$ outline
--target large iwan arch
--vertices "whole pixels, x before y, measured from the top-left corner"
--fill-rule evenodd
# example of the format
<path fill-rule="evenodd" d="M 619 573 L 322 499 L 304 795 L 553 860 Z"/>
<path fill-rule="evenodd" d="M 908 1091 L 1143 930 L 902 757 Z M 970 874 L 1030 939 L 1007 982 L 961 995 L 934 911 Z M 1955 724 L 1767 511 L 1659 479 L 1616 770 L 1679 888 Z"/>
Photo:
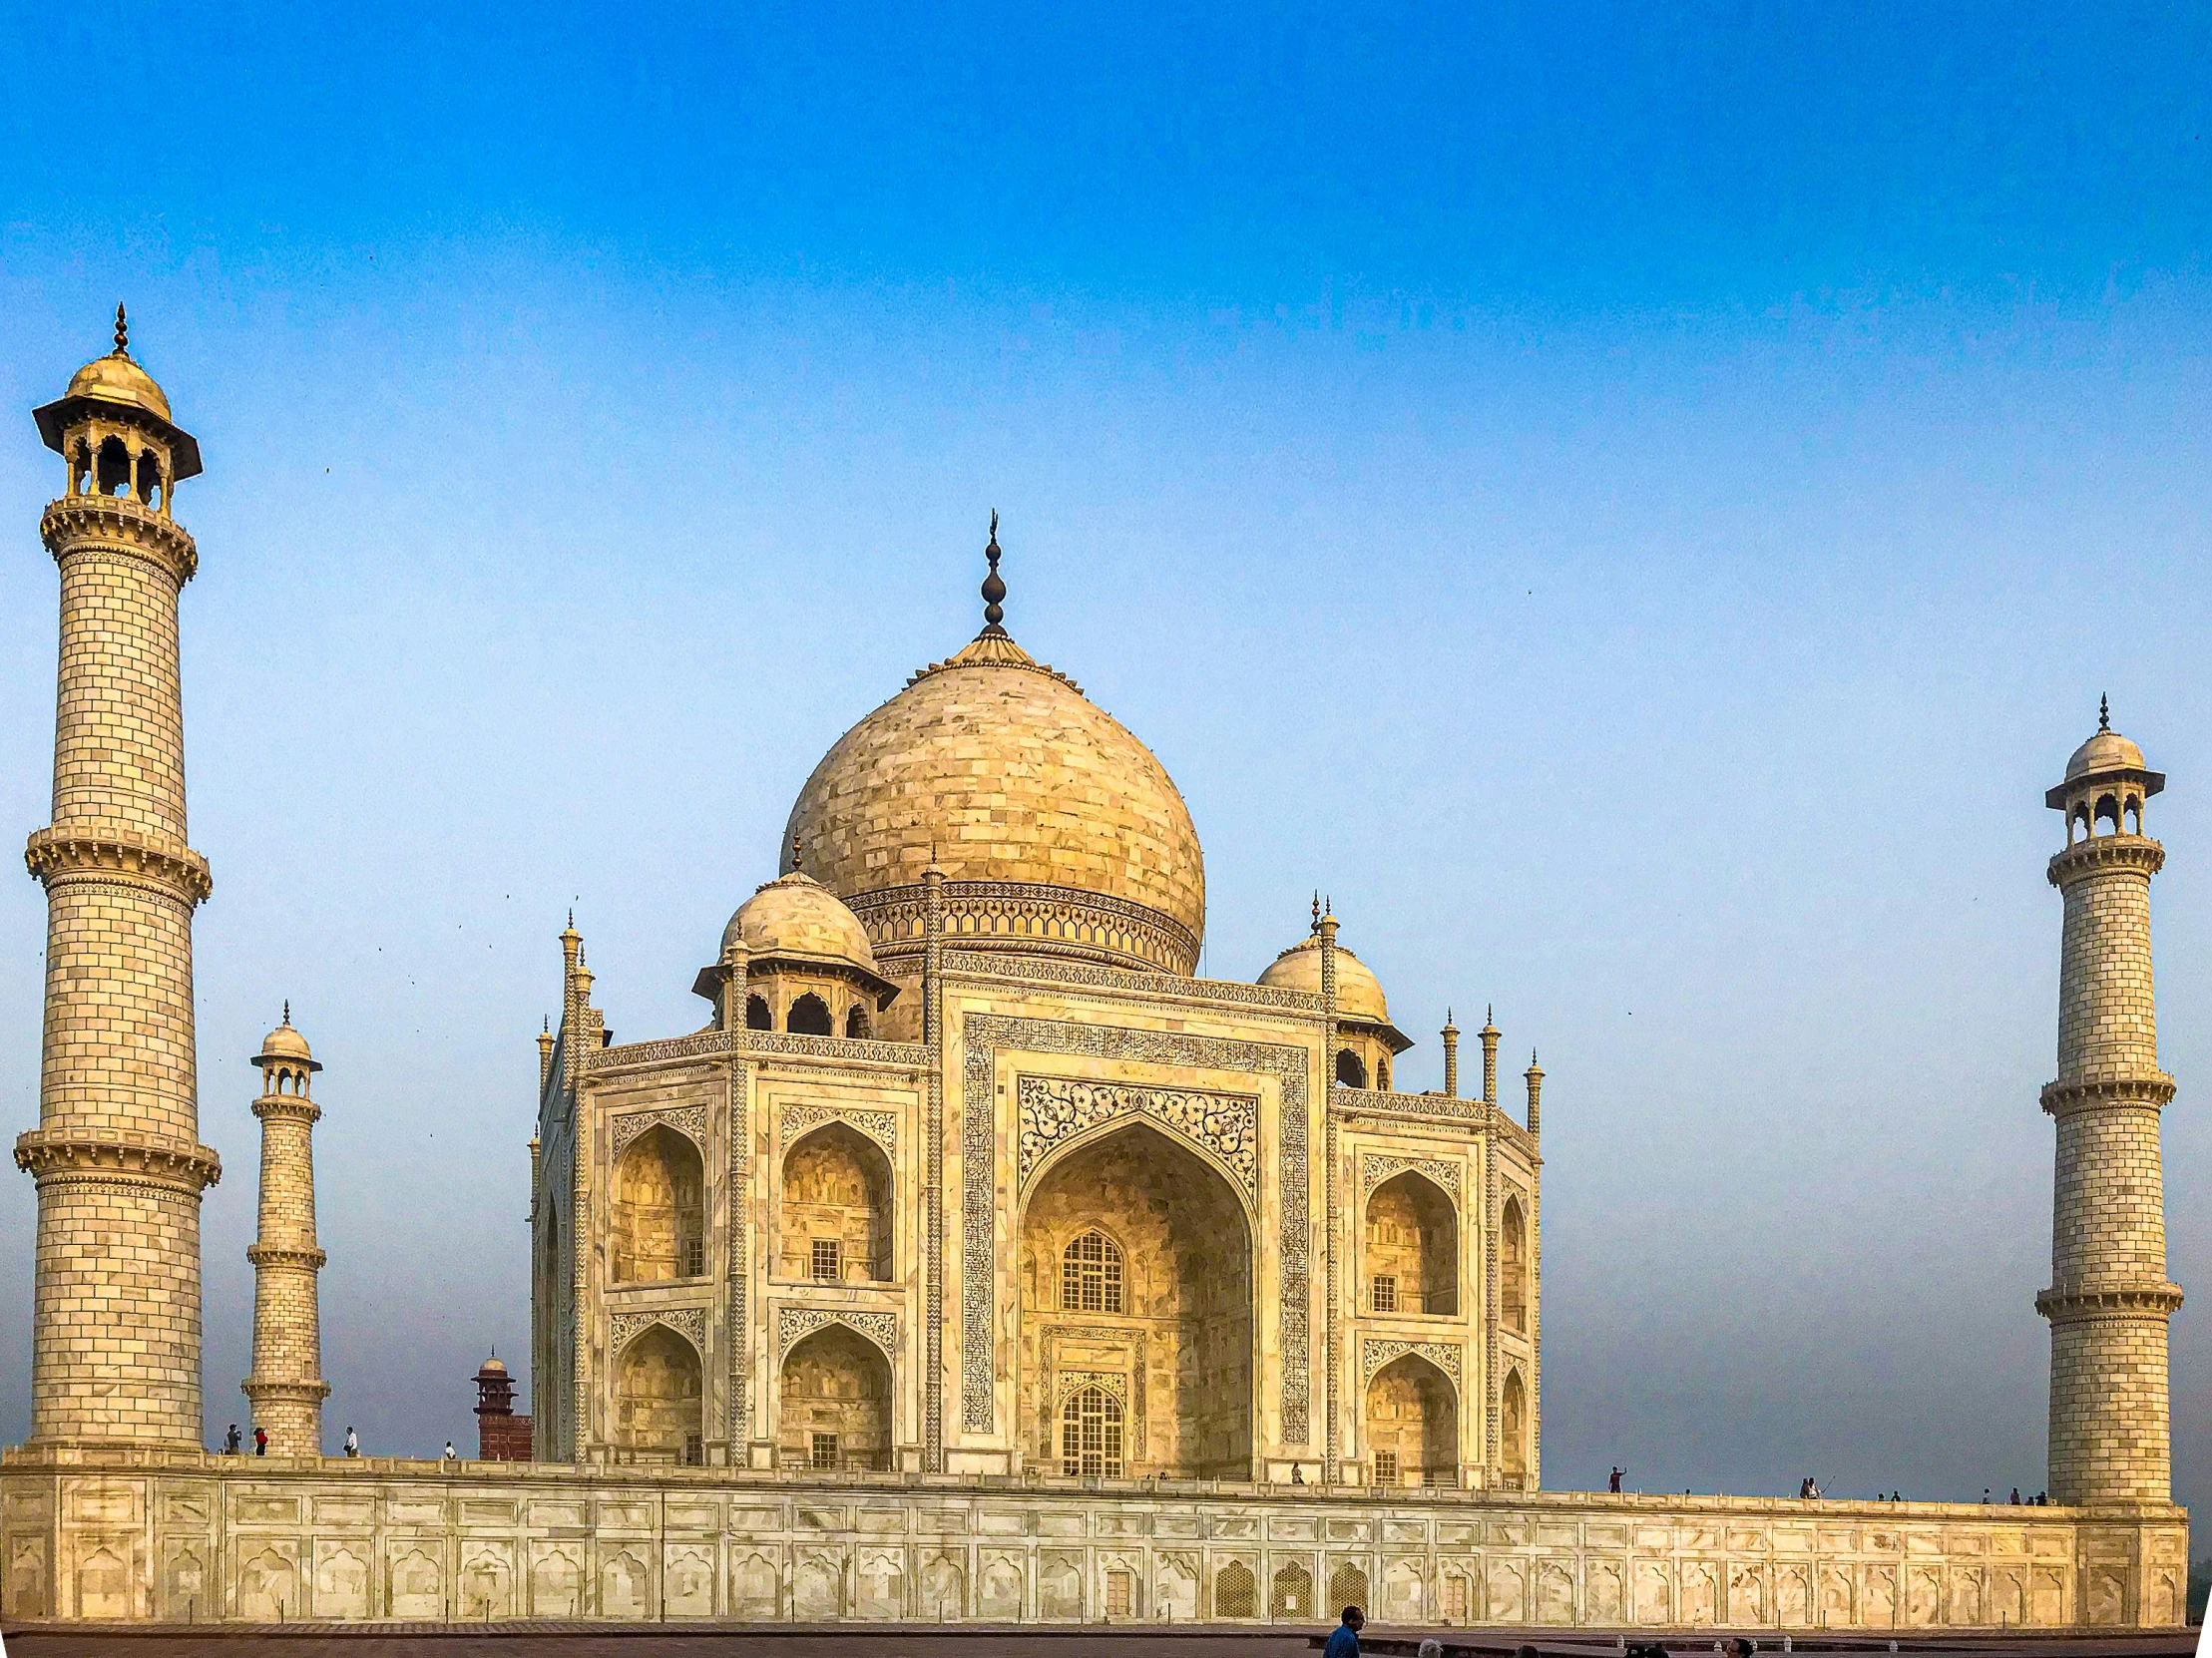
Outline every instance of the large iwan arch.
<path fill-rule="evenodd" d="M 1140 1118 L 1131 1118 L 1065 1149 L 1034 1177 L 1021 1222 L 1019 1375 L 1022 1439 L 1029 1465 L 1063 1472 L 1071 1398 L 1112 1399 L 1119 1416 L 1120 1473 L 1250 1478 L 1253 1453 L 1253 1256 L 1249 1212 L 1229 1179 L 1196 1148 Z"/>

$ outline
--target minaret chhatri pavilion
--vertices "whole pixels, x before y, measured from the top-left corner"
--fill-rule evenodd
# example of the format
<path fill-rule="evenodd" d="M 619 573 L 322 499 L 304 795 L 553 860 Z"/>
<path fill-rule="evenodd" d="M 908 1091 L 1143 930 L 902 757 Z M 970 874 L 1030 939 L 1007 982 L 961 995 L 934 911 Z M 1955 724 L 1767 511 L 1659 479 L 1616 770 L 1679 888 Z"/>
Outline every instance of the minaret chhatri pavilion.
<path fill-rule="evenodd" d="M 253 1061 L 263 1076 L 262 1092 L 251 1107 L 262 1126 L 257 1236 L 245 1254 L 256 1270 L 252 1375 L 240 1385 L 252 1404 L 253 1422 L 267 1434 L 270 1453 L 311 1457 L 321 1453 L 321 1406 L 330 1389 L 320 1376 L 318 1273 L 326 1258 L 317 1244 L 311 1131 L 321 1112 L 310 1096 L 310 1076 L 321 1069 L 303 1036 L 291 1026 L 287 1002 L 281 1026 L 267 1036 Z"/>
<path fill-rule="evenodd" d="M 202 471 L 197 441 L 173 424 L 167 396 L 129 354 L 123 307 L 118 306 L 114 351 L 79 369 L 63 397 L 34 411 L 41 438 L 67 461 L 67 492 L 45 508 L 40 535 L 60 569 L 60 631 L 53 823 L 31 835 L 25 860 L 47 889 L 49 910 L 39 1127 L 18 1137 L 15 1161 L 38 1181 L 32 1441 L 202 1446 L 200 1193 L 220 1177 L 220 1160 L 198 1137 L 192 915 L 212 889 L 207 861 L 188 846 L 177 621 L 180 591 L 197 570 L 195 542 L 173 518 L 174 485 Z"/>
<path fill-rule="evenodd" d="M 2149 881 L 2165 862 L 2162 845 L 2143 834 L 2143 804 L 2165 786 L 2135 743 L 2109 728 L 2108 705 L 2100 703 L 2099 729 L 2070 756 L 2062 782 L 2045 793 L 2046 805 L 2066 813 L 2066 847 L 2049 861 L 2047 877 L 2063 898 L 2057 1077 L 2041 1091 L 2041 1104 L 2056 1122 L 2051 1284 L 2035 1300 L 2051 1327 L 2048 1451 L 2049 1493 L 2061 1504 L 2166 1503 L 2171 1499 L 2168 1322 L 2183 1296 L 2167 1275 L 2159 1117 L 2176 1084 L 2158 1065 L 2149 915 Z"/>

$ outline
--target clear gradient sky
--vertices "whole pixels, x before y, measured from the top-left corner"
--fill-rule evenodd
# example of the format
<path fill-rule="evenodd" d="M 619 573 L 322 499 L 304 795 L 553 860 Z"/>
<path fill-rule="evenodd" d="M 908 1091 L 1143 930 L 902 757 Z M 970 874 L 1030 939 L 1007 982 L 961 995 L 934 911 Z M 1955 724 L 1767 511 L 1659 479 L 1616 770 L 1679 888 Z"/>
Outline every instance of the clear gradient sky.
<path fill-rule="evenodd" d="M 385 1451 L 471 1444 L 469 1376 L 488 1348 L 527 1361 L 526 1174 L 541 1016 L 558 1006 L 558 930 L 572 901 L 621 1039 L 695 1029 L 690 983 L 731 909 L 770 874 L 788 802 L 838 732 L 974 631 L 986 512 L 1003 512 L 1010 628 L 1154 746 L 1187 795 L 1209 859 L 1208 973 L 1249 978 L 1298 936 L 1317 885 L 1417 1036 L 1400 1085 L 1433 1085 L 1446 1005 L 1471 1029 L 1494 1003 L 1514 1073 L 1541 1043 L 1547 1082 L 1543 1429 L 1547 1484 L 1674 1488 L 1968 1496 L 2041 1484 L 2051 1126 L 2034 1101 L 2053 1064 L 2058 904 L 2041 871 L 2062 830 L 2040 801 L 2105 693 L 2172 784 L 2150 816 L 2171 857 L 2154 895 L 2167 1111 L 2178 1495 L 2212 1499 L 2212 746 L 2210 12 L 2185 6 L 1309 8 L 481 9 L 479 22 L 290 9 L 9 5 L 0 24 L 0 827 L 48 821 L 56 582 L 35 526 L 61 475 L 28 418 L 105 339 L 116 299 L 209 466 L 179 497 L 204 563 L 184 602 L 194 839 L 217 872 L 198 930 L 203 1131 L 229 1171 L 206 1202 L 209 1432 L 244 1418 L 256 1136 L 248 1056 L 285 998 L 317 1050 L 327 1424 Z M 36 1121 L 43 895 L 0 880 L 0 1098 L 17 1129 Z M 32 1183 L 0 1180 L 0 1441 L 27 1431 Z"/>

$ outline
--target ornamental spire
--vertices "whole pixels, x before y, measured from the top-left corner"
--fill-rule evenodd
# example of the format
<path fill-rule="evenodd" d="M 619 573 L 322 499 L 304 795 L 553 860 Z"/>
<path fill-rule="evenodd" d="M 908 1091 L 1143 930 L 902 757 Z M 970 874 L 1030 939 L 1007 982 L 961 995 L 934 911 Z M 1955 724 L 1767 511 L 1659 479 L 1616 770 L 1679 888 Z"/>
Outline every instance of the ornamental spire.
<path fill-rule="evenodd" d="M 2100 732 L 2110 731 L 2108 695 L 2100 694 L 2099 717 L 2099 724 L 2098 728 Z"/>
<path fill-rule="evenodd" d="M 1007 595 L 1007 588 L 998 571 L 1002 553 L 996 538 L 999 520 L 994 508 L 991 513 L 989 538 L 985 554 L 990 570 L 981 588 L 981 595 L 986 600 L 984 635 L 999 637 L 1008 636 L 1002 624 L 1004 616 L 1002 603 Z"/>
<path fill-rule="evenodd" d="M 117 308 L 114 334 L 115 354 L 128 357 L 128 327 L 126 311 L 123 303 L 119 301 Z"/>

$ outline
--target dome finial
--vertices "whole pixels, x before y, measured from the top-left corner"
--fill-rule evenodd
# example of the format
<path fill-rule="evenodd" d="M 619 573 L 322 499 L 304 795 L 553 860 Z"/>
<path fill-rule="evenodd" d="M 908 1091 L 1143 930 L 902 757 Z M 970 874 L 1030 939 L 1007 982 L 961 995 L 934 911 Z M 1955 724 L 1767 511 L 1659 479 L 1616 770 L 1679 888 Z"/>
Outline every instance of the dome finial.
<path fill-rule="evenodd" d="M 282 1024 L 285 1028 L 290 1026 L 288 998 L 282 1004 Z"/>
<path fill-rule="evenodd" d="M 986 550 L 989 572 L 981 588 L 982 597 L 986 600 L 984 633 L 994 636 L 1006 636 L 1002 625 L 1004 614 L 1002 603 L 1007 594 L 1006 585 L 998 573 L 1002 552 L 996 538 L 999 521 L 997 512 L 993 508 L 990 519 L 990 533 Z"/>
<path fill-rule="evenodd" d="M 128 327 L 126 311 L 123 303 L 119 301 L 117 308 L 114 334 L 115 354 L 128 357 Z"/>
<path fill-rule="evenodd" d="M 2109 721 L 2109 713 L 2108 696 L 2100 694 L 2099 717 L 2099 731 L 2106 731 L 2110 730 Z"/>

